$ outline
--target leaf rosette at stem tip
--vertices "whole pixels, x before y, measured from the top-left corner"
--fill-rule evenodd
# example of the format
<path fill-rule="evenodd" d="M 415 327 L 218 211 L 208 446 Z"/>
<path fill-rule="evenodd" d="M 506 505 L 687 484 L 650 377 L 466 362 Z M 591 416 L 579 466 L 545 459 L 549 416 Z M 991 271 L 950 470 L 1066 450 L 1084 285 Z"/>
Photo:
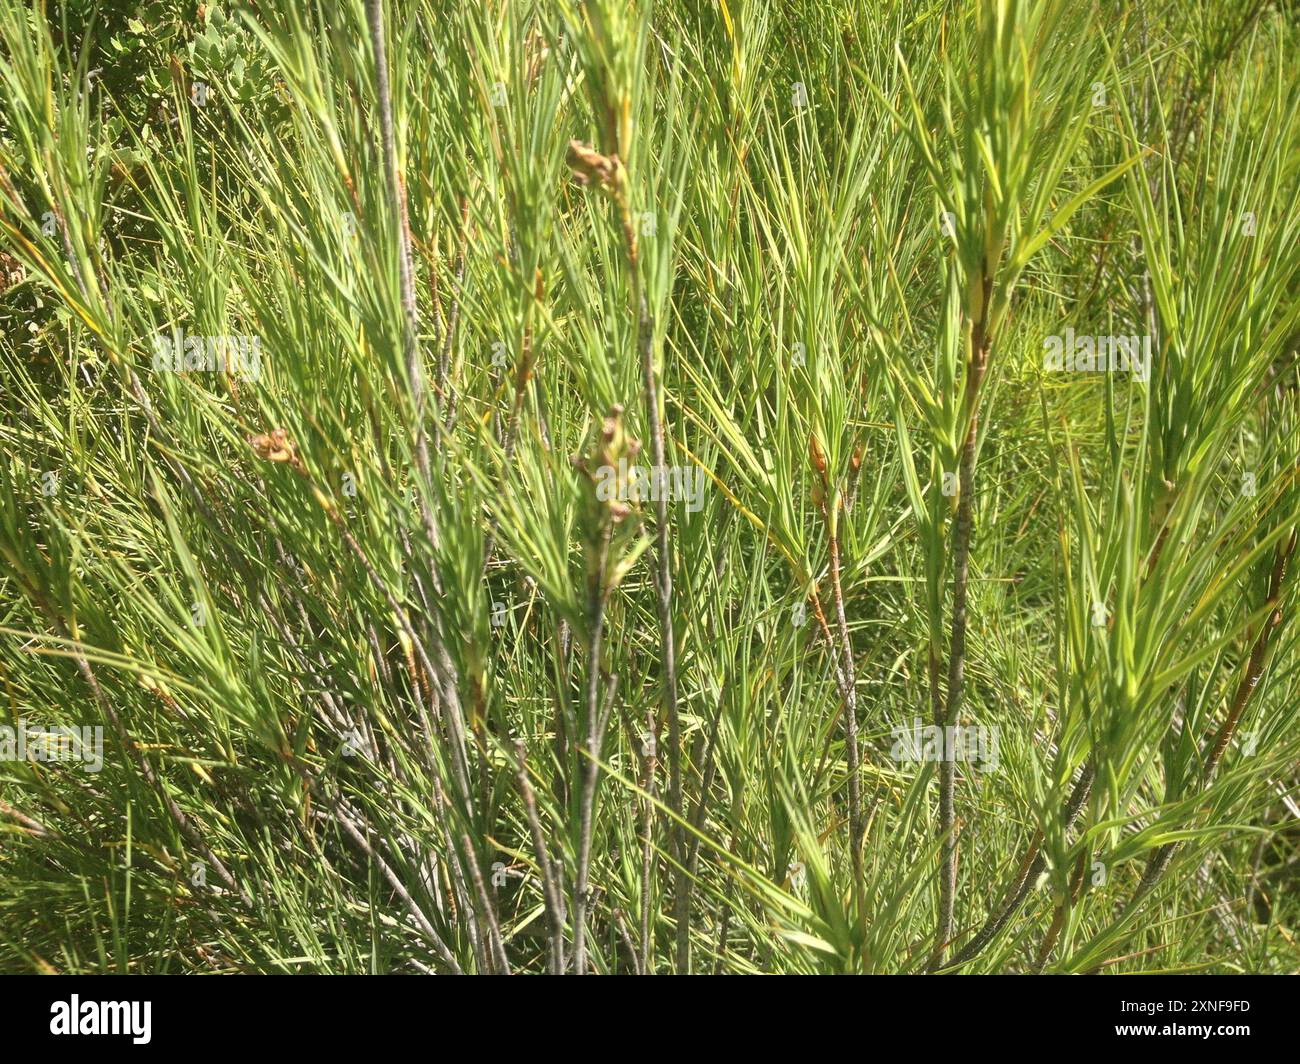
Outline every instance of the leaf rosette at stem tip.
<path fill-rule="evenodd" d="M 577 9 L 569 0 L 560 0 L 559 7 L 577 46 L 588 96 L 600 128 L 602 146 L 613 156 L 628 160 L 633 138 L 633 88 L 638 77 L 639 33 L 644 31 L 645 12 L 626 0 L 588 0 Z"/>

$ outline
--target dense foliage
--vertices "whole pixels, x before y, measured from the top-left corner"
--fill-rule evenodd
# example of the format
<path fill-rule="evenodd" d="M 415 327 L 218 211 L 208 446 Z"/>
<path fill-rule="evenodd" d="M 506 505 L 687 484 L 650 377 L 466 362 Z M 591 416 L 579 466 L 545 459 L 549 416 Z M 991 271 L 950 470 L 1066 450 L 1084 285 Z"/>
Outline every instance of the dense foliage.
<path fill-rule="evenodd" d="M 1300 518 L 1300 78 L 1296 10 L 1268 0 L 1199 0 L 1167 5 L 1076 0 L 252 0 L 240 5 L 0 0 L 0 719 L 0 963 L 8 971 L 562 972 L 1287 971 L 1298 966 L 1300 647 L 1293 557 Z M 85 729 L 59 759 L 44 756 L 58 727 Z"/>

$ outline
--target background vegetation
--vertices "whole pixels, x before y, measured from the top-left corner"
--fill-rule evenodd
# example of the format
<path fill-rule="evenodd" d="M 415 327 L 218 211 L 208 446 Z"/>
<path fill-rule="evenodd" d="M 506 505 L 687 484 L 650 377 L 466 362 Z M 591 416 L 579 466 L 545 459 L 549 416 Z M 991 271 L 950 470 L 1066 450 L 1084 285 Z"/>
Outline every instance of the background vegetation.
<path fill-rule="evenodd" d="M 1297 968 L 1300 710 L 1294 554 L 1299 512 L 1297 20 L 1291 3 L 1214 0 L 1162 5 L 1056 0 L 637 0 L 250 0 L 245 4 L 0 2 L 0 715 L 6 723 L 104 727 L 104 770 L 56 762 L 0 761 L 0 969 L 72 972 L 548 972 L 1285 971 Z M 1044 340 L 1066 331 L 1151 338 L 1151 375 L 1045 370 Z M 913 723 L 996 729 L 998 766 L 891 758 L 896 729 Z M 257 336 L 260 375 L 155 369 L 156 336 Z M 602 498 L 599 469 L 620 461 L 704 471 L 703 501 Z"/>

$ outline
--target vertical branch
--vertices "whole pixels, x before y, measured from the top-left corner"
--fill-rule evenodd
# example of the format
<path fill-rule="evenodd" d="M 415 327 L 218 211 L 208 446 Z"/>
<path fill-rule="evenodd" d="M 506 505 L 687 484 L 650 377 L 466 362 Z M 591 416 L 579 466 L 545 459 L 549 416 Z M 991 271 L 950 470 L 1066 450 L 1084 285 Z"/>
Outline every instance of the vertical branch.
<path fill-rule="evenodd" d="M 814 497 L 819 499 L 828 534 L 833 602 L 835 611 L 838 646 L 840 688 L 845 710 L 845 738 L 848 779 L 850 846 L 855 885 L 862 887 L 862 863 L 861 846 L 862 820 L 855 678 L 851 645 L 844 606 L 841 573 L 842 566 L 837 522 L 842 501 L 838 489 L 832 492 L 828 476 L 828 462 L 817 436 L 814 432 L 809 440 L 810 460 L 820 483 L 815 486 Z"/>
<path fill-rule="evenodd" d="M 627 172 L 617 152 L 607 156 L 577 141 L 570 142 L 566 158 L 578 184 L 596 186 L 611 197 L 618 215 L 630 280 L 630 300 L 637 319 L 636 339 L 641 370 L 644 406 L 651 446 L 651 477 L 666 480 L 664 435 L 654 361 L 654 320 L 649 307 L 636 235 L 629 206 Z M 665 708 L 669 729 L 669 806 L 675 817 L 671 829 L 673 855 L 676 862 L 676 966 L 682 974 L 688 973 L 690 952 L 689 921 L 690 890 L 683 816 L 681 738 L 678 704 L 678 685 L 672 605 L 672 584 L 667 491 L 654 492 L 656 523 L 656 599 L 660 626 Z"/>
<path fill-rule="evenodd" d="M 586 922 L 589 903 L 589 875 L 595 792 L 599 769 L 599 754 L 604 729 L 599 697 L 605 604 L 605 587 L 612 530 L 612 526 L 606 518 L 601 531 L 589 594 L 591 625 L 586 698 L 588 760 L 584 768 L 580 810 L 580 833 L 574 903 L 575 917 L 574 960 L 576 973 L 584 976 L 587 971 Z"/>
<path fill-rule="evenodd" d="M 417 468 L 425 490 L 419 493 L 422 518 L 430 545 L 435 548 L 439 542 L 437 523 L 427 493 L 432 482 L 425 414 L 426 393 L 423 363 L 418 338 L 418 317 L 406 193 L 398 166 L 393 120 L 391 91 L 388 74 L 382 0 L 367 0 L 367 10 L 376 75 L 382 146 L 389 198 L 389 210 L 397 224 L 400 296 L 403 312 L 403 349 L 406 380 L 411 395 L 414 419 L 412 429 Z M 450 676 L 450 662 L 435 620 L 430 620 L 435 632 L 435 652 L 445 673 Z M 442 698 L 453 703 L 459 713 L 459 701 L 453 684 L 443 684 Z M 438 575 L 432 572 L 435 589 L 440 591 Z M 435 429 L 440 431 L 440 423 L 434 418 Z"/>
<path fill-rule="evenodd" d="M 565 967 L 564 938 L 564 905 L 558 876 L 550 857 L 541 825 L 534 794 L 528 776 L 524 743 L 520 741 L 515 743 L 516 765 L 516 780 L 525 811 L 542 881 L 544 901 L 551 930 L 551 974 L 563 974 Z"/>
<path fill-rule="evenodd" d="M 389 198 L 389 210 L 397 224 L 400 294 L 403 311 L 403 347 L 406 378 L 412 401 L 414 422 L 412 428 L 415 455 L 422 489 L 419 493 L 421 514 L 430 549 L 435 549 L 439 542 L 438 526 L 428 494 L 433 485 L 425 420 L 426 394 L 423 363 L 418 340 L 418 318 L 406 194 L 398 166 L 393 119 L 392 96 L 388 74 L 382 0 L 367 0 L 367 12 L 376 77 L 382 146 Z M 424 661 L 431 682 L 438 681 L 438 699 L 446 706 L 453 745 L 453 763 L 459 766 L 461 797 L 466 809 L 472 812 L 473 802 L 464 754 L 464 725 L 454 666 L 448 651 L 437 616 L 427 619 L 434 662 Z M 442 592 L 436 565 L 429 559 L 430 574 L 435 592 Z M 477 858 L 471 850 L 467 854 L 472 873 L 479 875 Z M 442 427 L 435 416 L 435 429 L 440 432 Z M 489 911 L 489 921 L 495 925 L 495 916 Z"/>
<path fill-rule="evenodd" d="M 862 876 L 862 818 L 855 680 L 853 662 L 844 606 L 840 572 L 841 566 L 838 533 L 834 528 L 830 536 L 831 574 L 843 669 L 845 675 L 844 692 L 846 711 L 846 739 L 850 816 L 850 837 L 851 855 L 856 879 L 860 883 Z"/>
<path fill-rule="evenodd" d="M 678 683 L 672 610 L 672 579 L 666 492 L 659 491 L 655 502 L 657 542 L 656 547 L 656 586 L 664 676 L 664 698 L 669 730 L 669 807 L 678 818 L 683 811 L 680 721 L 678 707 Z M 640 353 L 645 408 L 650 432 L 654 476 L 666 477 L 664 437 L 654 365 L 653 340 L 653 323 L 643 289 L 635 238 L 629 223 L 625 223 L 628 255 L 632 274 L 635 304 L 638 309 L 638 345 Z M 672 831 L 675 853 L 680 867 L 676 875 L 677 967 L 680 974 L 689 973 L 689 912 L 690 896 L 689 877 L 684 868 L 685 837 L 679 821 L 675 821 Z"/>
<path fill-rule="evenodd" d="M 510 974 L 511 969 L 504 951 L 504 946 L 492 901 L 487 892 L 479 864 L 474 858 L 475 849 L 472 840 L 468 834 L 462 834 L 461 843 L 468 857 L 471 878 L 487 929 L 488 944 L 490 951 L 488 955 L 496 974 Z"/>
<path fill-rule="evenodd" d="M 944 738 L 945 756 L 939 760 L 941 858 L 940 879 L 940 903 L 932 965 L 940 965 L 952 933 L 958 859 L 954 794 L 955 784 L 955 760 L 946 754 L 946 729 L 957 723 L 963 701 L 970 546 L 973 527 L 974 476 L 978 441 L 979 413 L 982 385 L 987 372 L 990 346 L 987 319 L 993 282 L 992 265 L 986 262 L 982 280 L 982 313 L 970 325 L 971 354 L 967 364 L 965 403 L 967 429 L 959 465 L 959 497 L 954 549 L 953 601 L 946 704 L 942 715 L 934 721 Z"/>
<path fill-rule="evenodd" d="M 645 759 L 643 788 L 646 795 L 642 800 L 643 817 L 640 880 L 641 888 L 640 911 L 640 935 L 641 951 L 639 967 L 640 974 L 647 974 L 651 971 L 650 960 L 652 952 L 651 901 L 653 838 L 655 808 L 658 735 L 653 707 L 647 709 L 647 734 L 652 744 Z"/>

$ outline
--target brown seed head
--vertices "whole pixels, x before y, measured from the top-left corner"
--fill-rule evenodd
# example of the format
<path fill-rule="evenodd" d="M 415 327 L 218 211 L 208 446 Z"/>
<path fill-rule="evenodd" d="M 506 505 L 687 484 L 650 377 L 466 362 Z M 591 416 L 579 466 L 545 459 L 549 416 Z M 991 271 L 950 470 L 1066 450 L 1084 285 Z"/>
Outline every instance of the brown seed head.
<path fill-rule="evenodd" d="M 259 458 L 276 463 L 287 463 L 299 473 L 305 473 L 305 467 L 296 453 L 296 446 L 283 428 L 278 428 L 267 434 L 262 434 L 251 437 L 248 442 Z"/>
<path fill-rule="evenodd" d="M 568 147 L 566 160 L 577 182 L 584 186 L 594 183 L 601 188 L 608 189 L 612 188 L 616 182 L 619 165 L 617 156 L 606 156 L 577 140 L 571 140 Z"/>

